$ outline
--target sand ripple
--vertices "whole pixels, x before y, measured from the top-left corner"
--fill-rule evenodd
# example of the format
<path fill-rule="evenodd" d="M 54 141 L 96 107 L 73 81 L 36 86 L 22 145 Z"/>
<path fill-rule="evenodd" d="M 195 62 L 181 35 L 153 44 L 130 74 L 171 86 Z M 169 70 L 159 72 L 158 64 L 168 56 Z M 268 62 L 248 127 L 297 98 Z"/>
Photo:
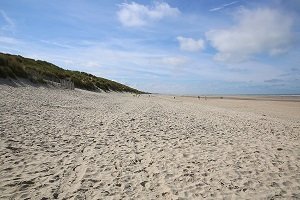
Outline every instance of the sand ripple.
<path fill-rule="evenodd" d="M 300 199 L 300 142 L 299 138 L 300 122 L 261 115 L 249 112 L 242 112 L 214 107 L 206 102 L 192 102 L 164 96 L 149 97 L 145 95 L 138 98 L 128 94 L 99 94 L 77 90 L 73 91 L 26 87 L 15 88 L 0 84 L 0 199 L 173 199 Z"/>

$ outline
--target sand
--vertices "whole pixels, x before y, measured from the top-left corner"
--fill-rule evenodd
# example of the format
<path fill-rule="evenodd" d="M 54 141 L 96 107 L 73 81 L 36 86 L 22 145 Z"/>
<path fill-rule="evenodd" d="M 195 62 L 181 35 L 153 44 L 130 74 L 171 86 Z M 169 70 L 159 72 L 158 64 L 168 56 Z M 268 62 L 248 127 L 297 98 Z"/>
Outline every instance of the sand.
<path fill-rule="evenodd" d="M 131 94 L 106 93 L 96 93 L 79 90 L 72 91 L 30 86 L 16 87 L 0 84 L 0 199 L 170 199 L 300 199 L 300 102 L 217 99 L 199 100 L 195 98 L 175 97 L 158 95 L 135 97 Z"/>

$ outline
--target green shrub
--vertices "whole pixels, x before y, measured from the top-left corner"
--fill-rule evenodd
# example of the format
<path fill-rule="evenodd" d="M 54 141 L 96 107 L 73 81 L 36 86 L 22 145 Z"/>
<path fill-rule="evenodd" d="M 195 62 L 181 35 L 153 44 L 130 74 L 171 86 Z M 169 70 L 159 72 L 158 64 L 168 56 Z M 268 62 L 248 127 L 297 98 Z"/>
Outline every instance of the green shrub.
<path fill-rule="evenodd" d="M 0 66 L 0 78 L 7 78 L 8 76 L 7 72 L 5 71 L 4 67 Z"/>
<path fill-rule="evenodd" d="M 46 84 L 47 82 L 42 78 L 40 77 L 36 79 L 37 82 L 42 84 Z"/>
<path fill-rule="evenodd" d="M 109 86 L 105 83 L 96 82 L 95 86 L 96 84 L 96 86 L 104 91 L 109 91 Z"/>
<path fill-rule="evenodd" d="M 31 76 L 28 78 L 30 82 L 37 84 L 38 82 L 36 78 Z"/>
<path fill-rule="evenodd" d="M 2 55 L 0 55 L 0 66 L 7 66 L 8 65 L 7 62 L 7 58 Z"/>
<path fill-rule="evenodd" d="M 95 90 L 96 89 L 92 81 L 88 80 L 84 80 L 83 82 L 84 86 L 84 89 L 91 90 Z"/>
<path fill-rule="evenodd" d="M 11 68 L 11 69 L 16 76 L 19 77 L 23 78 L 27 78 L 27 74 L 23 67 L 21 66 L 16 65 L 12 65 Z"/>
<path fill-rule="evenodd" d="M 17 78 L 13 71 L 12 72 L 11 68 L 7 67 L 5 68 L 4 68 L 6 72 L 8 77 L 15 79 Z"/>

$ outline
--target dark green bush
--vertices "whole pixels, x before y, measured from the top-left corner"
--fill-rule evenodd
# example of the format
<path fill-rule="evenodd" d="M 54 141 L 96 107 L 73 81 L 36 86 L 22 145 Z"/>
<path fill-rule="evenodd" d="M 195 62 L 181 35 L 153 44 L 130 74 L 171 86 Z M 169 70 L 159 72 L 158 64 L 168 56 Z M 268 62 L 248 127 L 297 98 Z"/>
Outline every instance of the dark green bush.
<path fill-rule="evenodd" d="M 11 68 L 7 67 L 4 68 L 6 74 L 7 74 L 8 77 L 15 79 L 17 78 L 13 71 L 12 72 Z"/>
<path fill-rule="evenodd" d="M 12 72 L 16 75 L 15 76 L 23 78 L 26 78 L 27 76 L 27 74 L 23 67 L 18 65 L 17 63 L 13 63 L 13 65 L 11 67 Z"/>
<path fill-rule="evenodd" d="M 40 77 L 36 79 L 38 83 L 45 84 L 46 84 L 46 81 L 42 78 Z"/>
<path fill-rule="evenodd" d="M 109 87 L 108 84 L 104 83 L 96 82 L 96 84 L 95 85 L 99 88 L 105 91 L 109 91 Z"/>
<path fill-rule="evenodd" d="M 0 66 L 7 66 L 8 65 L 7 62 L 7 58 L 2 55 L 0 55 Z"/>
<path fill-rule="evenodd" d="M 36 78 L 31 76 L 28 78 L 30 82 L 37 84 L 38 82 Z"/>
<path fill-rule="evenodd" d="M 0 78 L 7 78 L 8 76 L 7 72 L 5 71 L 4 67 L 0 66 Z"/>

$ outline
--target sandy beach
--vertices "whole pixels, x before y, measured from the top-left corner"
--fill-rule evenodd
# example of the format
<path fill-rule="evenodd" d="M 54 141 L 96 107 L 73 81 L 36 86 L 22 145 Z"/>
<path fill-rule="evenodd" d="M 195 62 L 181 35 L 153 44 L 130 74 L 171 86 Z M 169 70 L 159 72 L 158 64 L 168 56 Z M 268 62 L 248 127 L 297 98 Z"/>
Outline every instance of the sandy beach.
<path fill-rule="evenodd" d="M 128 93 L 97 93 L 80 90 L 66 90 L 32 86 L 16 87 L 0 84 L 0 199 L 164 199 L 300 199 L 300 102 L 283 101 L 224 99 L 200 99 L 188 97 L 176 97 L 160 95 L 143 95 L 136 97 Z"/>

